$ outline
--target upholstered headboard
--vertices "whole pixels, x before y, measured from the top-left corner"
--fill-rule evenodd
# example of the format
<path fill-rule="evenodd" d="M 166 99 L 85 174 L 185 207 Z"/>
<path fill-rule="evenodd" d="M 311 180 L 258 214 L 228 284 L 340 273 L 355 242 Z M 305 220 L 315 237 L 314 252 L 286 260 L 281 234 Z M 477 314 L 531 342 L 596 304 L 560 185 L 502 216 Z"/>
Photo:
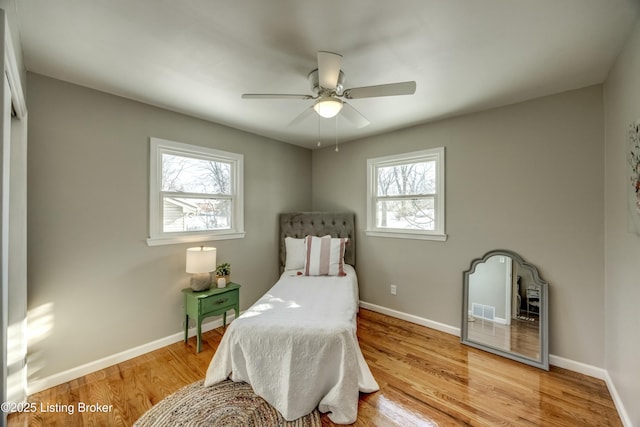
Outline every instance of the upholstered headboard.
<path fill-rule="evenodd" d="M 351 240 L 346 247 L 344 257 L 345 263 L 355 266 L 355 216 L 353 213 L 343 212 L 336 213 L 332 212 L 296 212 L 294 213 L 284 213 L 280 214 L 280 243 L 279 258 L 280 272 L 284 271 L 284 267 L 286 258 L 285 241 L 285 237 L 303 238 L 308 235 L 319 236 L 331 235 L 333 237 L 347 237 Z"/>

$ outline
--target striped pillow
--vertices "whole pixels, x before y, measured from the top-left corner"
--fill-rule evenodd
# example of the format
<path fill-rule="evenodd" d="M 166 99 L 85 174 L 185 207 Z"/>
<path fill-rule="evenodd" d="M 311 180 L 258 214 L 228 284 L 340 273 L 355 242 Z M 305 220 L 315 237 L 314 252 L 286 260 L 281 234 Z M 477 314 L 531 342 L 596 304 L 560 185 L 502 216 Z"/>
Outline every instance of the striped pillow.
<path fill-rule="evenodd" d="M 304 276 L 320 276 L 324 275 L 333 276 L 345 276 L 344 267 L 344 256 L 345 248 L 349 240 L 348 238 L 333 238 L 329 235 L 321 237 L 309 236 L 305 237 L 306 256 L 304 267 Z"/>

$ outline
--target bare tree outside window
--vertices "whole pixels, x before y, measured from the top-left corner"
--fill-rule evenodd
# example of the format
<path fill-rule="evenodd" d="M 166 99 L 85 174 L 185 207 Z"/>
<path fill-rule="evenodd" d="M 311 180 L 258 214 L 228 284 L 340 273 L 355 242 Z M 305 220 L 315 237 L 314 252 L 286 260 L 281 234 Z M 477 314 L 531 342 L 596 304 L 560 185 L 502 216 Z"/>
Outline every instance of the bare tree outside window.
<path fill-rule="evenodd" d="M 434 230 L 435 211 L 434 200 L 436 184 L 436 161 L 423 161 L 425 162 L 409 163 L 377 167 L 377 226 L 383 228 L 392 228 L 426 230 Z"/>
<path fill-rule="evenodd" d="M 231 227 L 231 164 L 227 162 L 210 160 L 163 153 L 162 158 L 163 229 L 166 232 L 175 232 L 225 229 Z"/>
<path fill-rule="evenodd" d="M 229 239 L 240 239 L 245 237 L 244 224 L 244 155 L 197 145 L 192 145 L 158 138 L 150 137 L 149 164 L 149 237 L 146 242 L 150 246 Z"/>
<path fill-rule="evenodd" d="M 369 159 L 367 161 L 367 227 L 366 232 L 367 236 L 433 240 L 446 241 L 445 226 L 444 162 L 445 156 L 445 147 L 439 147 Z"/>

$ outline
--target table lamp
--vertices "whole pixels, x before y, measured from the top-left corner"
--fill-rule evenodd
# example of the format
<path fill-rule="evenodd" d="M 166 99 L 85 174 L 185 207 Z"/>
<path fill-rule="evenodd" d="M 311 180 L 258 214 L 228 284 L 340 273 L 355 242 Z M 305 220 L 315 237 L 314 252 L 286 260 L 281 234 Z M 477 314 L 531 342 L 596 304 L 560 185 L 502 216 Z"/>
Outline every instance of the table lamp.
<path fill-rule="evenodd" d="M 210 273 L 216 269 L 216 248 L 212 247 L 206 247 L 203 246 L 199 247 L 188 248 L 186 254 L 186 272 L 192 274 L 190 285 L 194 291 L 204 291 L 209 289 L 211 285 L 211 275 Z"/>

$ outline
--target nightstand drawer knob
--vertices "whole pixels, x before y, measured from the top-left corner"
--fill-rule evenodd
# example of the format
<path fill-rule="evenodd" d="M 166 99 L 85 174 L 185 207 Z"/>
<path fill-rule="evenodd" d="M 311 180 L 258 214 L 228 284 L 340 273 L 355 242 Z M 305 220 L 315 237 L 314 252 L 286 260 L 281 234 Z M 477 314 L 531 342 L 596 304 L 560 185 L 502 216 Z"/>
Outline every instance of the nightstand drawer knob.
<path fill-rule="evenodd" d="M 229 299 L 227 298 L 223 299 L 220 299 L 215 301 L 214 304 L 221 304 L 227 301 Z"/>

